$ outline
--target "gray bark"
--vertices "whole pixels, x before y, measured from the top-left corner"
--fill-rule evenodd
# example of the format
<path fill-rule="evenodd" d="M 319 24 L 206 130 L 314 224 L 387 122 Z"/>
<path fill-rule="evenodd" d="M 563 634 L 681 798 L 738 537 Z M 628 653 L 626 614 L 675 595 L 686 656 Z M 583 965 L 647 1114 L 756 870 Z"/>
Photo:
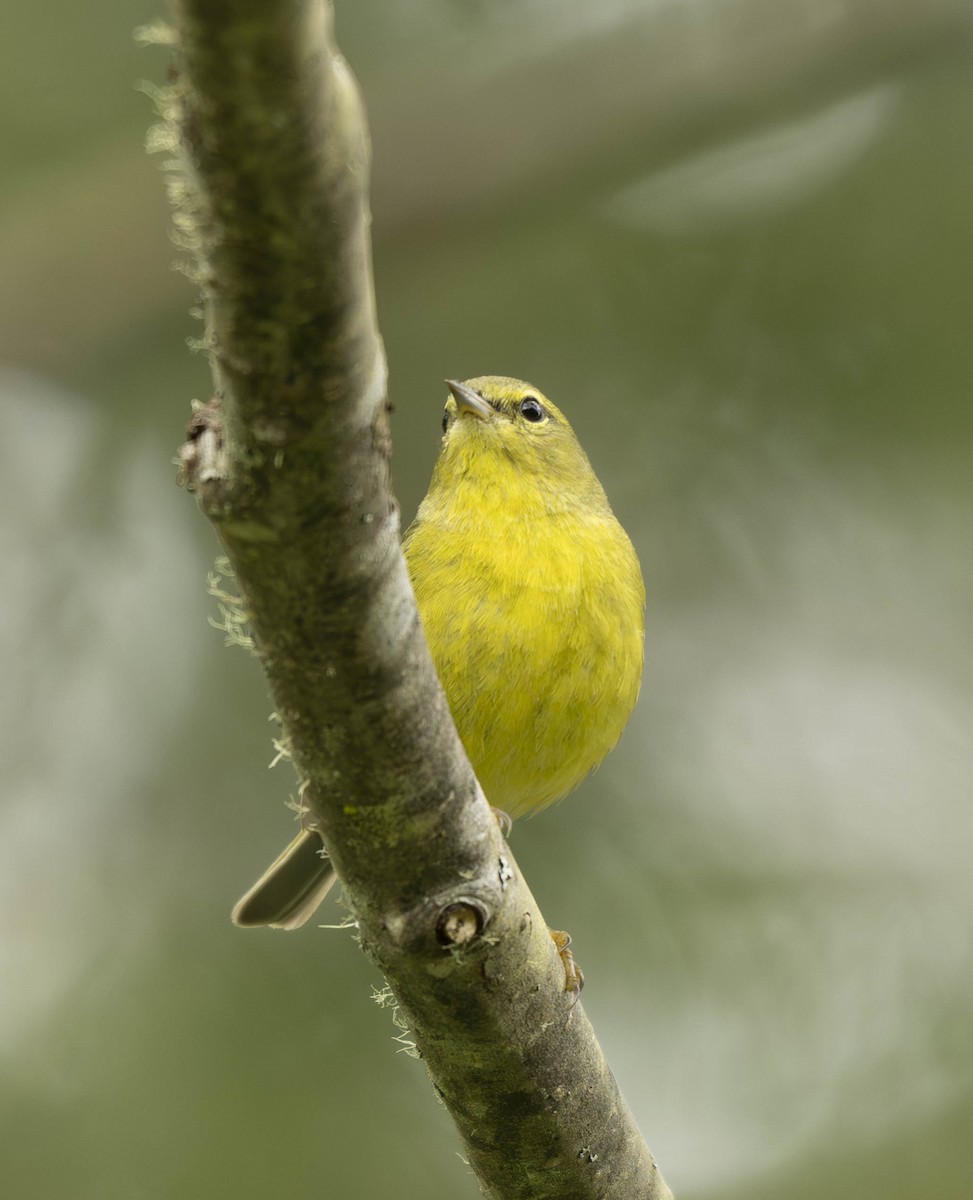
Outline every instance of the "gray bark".
<path fill-rule="evenodd" d="M 331 41 L 330 8 L 319 0 L 181 0 L 177 5 L 177 75 L 163 102 L 178 136 L 180 165 L 173 182 L 176 222 L 203 293 L 216 397 L 196 412 L 182 453 L 182 478 L 214 525 L 232 564 L 304 799 L 329 846 L 368 953 L 384 972 L 436 1089 L 453 1115 L 485 1195 L 500 1198 L 603 1198 L 661 1200 L 670 1195 L 607 1066 L 583 1009 L 564 991 L 564 971 L 544 922 L 464 756 L 423 638 L 399 545 L 399 519 L 389 480 L 390 439 L 383 353 L 373 309 L 367 203 L 368 137 L 354 81 Z"/>

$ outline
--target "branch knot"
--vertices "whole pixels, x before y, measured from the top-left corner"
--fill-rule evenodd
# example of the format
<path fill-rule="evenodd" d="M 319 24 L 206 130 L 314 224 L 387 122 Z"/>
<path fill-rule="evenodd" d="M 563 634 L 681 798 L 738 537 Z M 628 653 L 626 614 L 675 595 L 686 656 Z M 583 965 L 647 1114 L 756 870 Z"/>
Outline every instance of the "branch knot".
<path fill-rule="evenodd" d="M 220 400 L 217 395 L 204 404 L 197 405 L 186 427 L 187 440 L 179 447 L 177 483 L 191 493 L 208 491 L 211 487 L 226 482 L 227 467 Z"/>
<path fill-rule="evenodd" d="M 451 903 L 442 909 L 436 923 L 436 937 L 441 945 L 448 948 L 466 946 L 481 934 L 487 919 L 487 913 L 481 904 L 473 899 L 464 899 Z"/>

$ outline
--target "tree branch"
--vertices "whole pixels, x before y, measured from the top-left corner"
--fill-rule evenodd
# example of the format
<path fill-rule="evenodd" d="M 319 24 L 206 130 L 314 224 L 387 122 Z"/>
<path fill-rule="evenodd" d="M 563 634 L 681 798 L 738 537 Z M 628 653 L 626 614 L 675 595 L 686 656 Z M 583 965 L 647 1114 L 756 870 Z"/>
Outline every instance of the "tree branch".
<path fill-rule="evenodd" d="M 204 299 L 217 398 L 196 412 L 182 454 L 182 478 L 215 526 L 233 566 L 305 801 L 331 852 L 367 951 L 388 979 L 437 1090 L 454 1116 L 485 1194 L 492 1197 L 662 1199 L 670 1195 L 620 1094 L 580 1005 L 572 1009 L 556 949 L 463 753 L 423 638 L 399 545 L 398 515 L 389 482 L 390 441 L 384 358 L 374 316 L 368 234 L 366 131 L 355 83 L 331 40 L 330 8 L 319 0 L 177 0 L 178 74 L 165 100 L 182 164 L 173 186 L 177 228 L 193 256 Z"/>

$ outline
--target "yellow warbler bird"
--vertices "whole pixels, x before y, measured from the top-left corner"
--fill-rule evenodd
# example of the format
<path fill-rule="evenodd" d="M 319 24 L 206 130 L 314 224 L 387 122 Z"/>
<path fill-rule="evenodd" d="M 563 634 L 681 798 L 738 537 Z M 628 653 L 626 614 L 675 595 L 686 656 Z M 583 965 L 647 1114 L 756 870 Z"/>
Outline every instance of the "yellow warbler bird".
<path fill-rule="evenodd" d="M 637 557 L 569 423 L 557 407 L 531 385 L 511 378 L 487 376 L 448 384 L 441 449 L 428 491 L 402 543 L 425 635 L 461 739 L 489 803 L 513 818 L 541 809 L 569 792 L 602 761 L 618 740 L 636 701 L 642 672 L 644 587 Z M 297 928 L 312 915 L 335 879 L 318 833 L 305 828 L 238 904 L 232 915 L 237 924 Z"/>

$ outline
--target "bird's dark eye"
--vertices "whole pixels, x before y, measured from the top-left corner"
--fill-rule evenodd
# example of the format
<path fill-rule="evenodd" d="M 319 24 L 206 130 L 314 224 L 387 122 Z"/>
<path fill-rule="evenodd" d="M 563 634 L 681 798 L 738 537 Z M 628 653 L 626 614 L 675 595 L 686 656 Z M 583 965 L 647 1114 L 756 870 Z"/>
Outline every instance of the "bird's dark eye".
<path fill-rule="evenodd" d="M 449 423 L 449 415 L 448 410 L 446 410 L 443 417 L 442 422 L 442 428 L 444 435 L 447 430 Z"/>
<path fill-rule="evenodd" d="M 540 402 L 533 396 L 527 396 L 520 403 L 519 409 L 522 416 L 527 420 L 533 423 L 539 422 L 543 420 L 546 414 L 544 409 Z"/>

